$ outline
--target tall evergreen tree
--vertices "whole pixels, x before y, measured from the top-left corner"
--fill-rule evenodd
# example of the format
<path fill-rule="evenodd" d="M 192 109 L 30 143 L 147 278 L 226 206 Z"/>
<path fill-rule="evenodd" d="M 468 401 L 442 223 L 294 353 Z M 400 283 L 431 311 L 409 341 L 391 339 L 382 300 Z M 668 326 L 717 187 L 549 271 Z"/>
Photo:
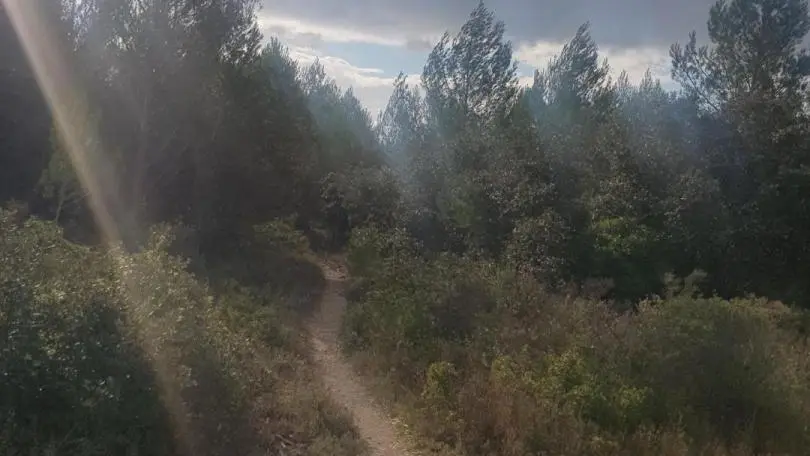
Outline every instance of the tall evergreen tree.
<path fill-rule="evenodd" d="M 507 114 L 515 104 L 518 93 L 517 66 L 512 57 L 512 44 L 504 39 L 505 27 L 482 2 L 473 10 L 468 20 L 454 37 L 446 33 L 430 53 L 422 75 L 422 82 L 425 89 L 431 120 L 439 126 L 448 121 L 464 123 L 466 119 L 487 123 Z"/>

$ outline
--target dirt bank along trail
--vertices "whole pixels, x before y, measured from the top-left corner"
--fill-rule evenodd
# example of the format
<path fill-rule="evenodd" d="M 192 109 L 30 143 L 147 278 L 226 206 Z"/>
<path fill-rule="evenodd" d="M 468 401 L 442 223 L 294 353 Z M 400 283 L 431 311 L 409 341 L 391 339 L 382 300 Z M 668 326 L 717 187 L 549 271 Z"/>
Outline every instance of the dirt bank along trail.
<path fill-rule="evenodd" d="M 327 283 L 325 291 L 313 315 L 307 323 L 314 350 L 314 357 L 318 370 L 329 393 L 334 400 L 350 412 L 361 435 L 368 443 L 374 456 L 407 456 L 412 455 L 400 437 L 390 417 L 374 401 L 371 395 L 359 382 L 352 368 L 341 354 L 339 346 L 339 334 L 346 305 L 343 289 L 346 276 L 345 267 L 334 262 L 321 262 L 320 263 Z"/>

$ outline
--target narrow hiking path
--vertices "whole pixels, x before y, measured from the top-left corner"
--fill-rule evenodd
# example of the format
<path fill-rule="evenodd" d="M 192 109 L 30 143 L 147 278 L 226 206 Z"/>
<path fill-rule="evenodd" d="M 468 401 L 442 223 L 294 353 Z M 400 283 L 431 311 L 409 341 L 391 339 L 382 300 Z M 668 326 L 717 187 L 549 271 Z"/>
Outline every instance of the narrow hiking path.
<path fill-rule="evenodd" d="M 319 373 L 332 399 L 350 412 L 361 435 L 368 443 L 374 456 L 405 456 L 412 455 L 399 435 L 391 419 L 380 406 L 376 404 L 367 390 L 358 380 L 351 366 L 340 353 L 339 336 L 346 305 L 346 301 L 343 295 L 344 282 L 347 276 L 344 267 L 338 263 L 319 261 L 326 280 L 326 288 L 314 313 L 307 323 L 314 351 L 314 358 Z"/>

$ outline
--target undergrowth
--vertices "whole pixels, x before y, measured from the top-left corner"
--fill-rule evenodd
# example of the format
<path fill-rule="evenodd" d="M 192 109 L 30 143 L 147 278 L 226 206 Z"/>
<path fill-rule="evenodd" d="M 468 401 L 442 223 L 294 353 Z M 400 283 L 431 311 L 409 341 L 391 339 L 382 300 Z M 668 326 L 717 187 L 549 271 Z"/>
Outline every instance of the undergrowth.
<path fill-rule="evenodd" d="M 254 255 L 267 255 L 276 272 L 265 268 L 266 284 L 240 282 L 210 268 L 208 277 L 190 272 L 189 262 L 170 253 L 174 236 L 170 227 L 156 227 L 146 247 L 135 253 L 76 245 L 65 240 L 56 224 L 33 219 L 24 220 L 8 210 L 0 212 L 0 373 L 0 453 L 10 455 L 63 454 L 88 455 L 208 455 L 259 454 L 358 455 L 366 451 L 348 417 L 329 402 L 324 392 L 315 386 L 314 371 L 298 326 L 299 308 L 316 294 L 320 279 L 299 255 L 258 229 L 252 243 L 273 243 L 279 250 L 254 251 Z M 276 230 L 294 231 L 276 223 Z"/>
<path fill-rule="evenodd" d="M 805 454 L 810 440 L 810 360 L 804 335 L 796 329 L 803 315 L 777 302 L 754 297 L 729 300 L 699 297 L 694 291 L 698 273 L 681 282 L 669 278 L 669 292 L 627 308 L 598 298 L 605 292 L 587 287 L 555 287 L 553 292 L 515 267 L 445 254 L 426 255 L 403 234 L 367 228 L 354 233 L 348 257 L 354 280 L 344 332 L 345 348 L 373 374 L 390 382 L 388 393 L 420 437 L 424 447 L 438 454 L 538 455 L 702 455 Z"/>

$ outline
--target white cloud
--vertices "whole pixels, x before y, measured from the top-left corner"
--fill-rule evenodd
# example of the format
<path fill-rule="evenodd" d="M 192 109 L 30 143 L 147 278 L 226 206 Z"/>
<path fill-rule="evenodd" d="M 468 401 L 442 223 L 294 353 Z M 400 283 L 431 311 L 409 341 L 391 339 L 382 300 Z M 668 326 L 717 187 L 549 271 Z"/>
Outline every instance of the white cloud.
<path fill-rule="evenodd" d="M 349 84 L 355 88 L 362 87 L 369 87 L 390 86 L 394 83 L 394 78 L 383 75 L 383 70 L 376 68 L 364 68 L 353 65 L 344 59 L 334 56 L 324 55 L 314 49 L 301 47 L 292 47 L 290 50 L 291 57 L 303 65 L 309 65 L 313 63 L 317 60 L 322 64 L 328 75 L 336 79 L 339 85 L 347 89 Z"/>
<path fill-rule="evenodd" d="M 601 54 L 607 58 L 613 72 L 617 77 L 623 69 L 626 72 L 631 83 L 637 83 L 641 81 L 648 69 L 654 78 L 658 78 L 664 83 L 668 82 L 670 77 L 668 50 L 657 48 L 627 48 L 625 49 L 607 49 Z"/>
<path fill-rule="evenodd" d="M 367 31 L 332 25 L 327 25 L 281 16 L 264 10 L 258 17 L 259 26 L 266 37 L 277 36 L 289 47 L 291 57 L 296 60 L 303 66 L 311 65 L 317 59 L 323 66 L 326 73 L 344 90 L 352 87 L 356 96 L 369 110 L 374 118 L 385 107 L 392 91 L 395 77 L 387 74 L 380 68 L 366 68 L 354 65 L 345 59 L 337 56 L 327 55 L 320 51 L 321 44 L 325 42 L 381 45 L 405 48 L 423 47 L 425 42 L 432 42 L 434 37 L 398 35 L 394 32 L 387 34 Z M 413 75 L 408 78 L 411 84 L 419 84 L 419 75 Z"/>
<path fill-rule="evenodd" d="M 408 40 L 402 37 L 398 38 L 360 31 L 355 29 L 326 25 L 303 21 L 295 18 L 278 16 L 274 14 L 260 14 L 258 20 L 259 27 L 267 35 L 280 35 L 286 39 L 304 36 L 318 36 L 320 40 L 338 43 L 359 43 L 395 46 L 404 46 L 408 44 Z"/>
<path fill-rule="evenodd" d="M 322 64 L 327 75 L 335 80 L 338 85 L 344 90 L 352 87 L 356 96 L 371 112 L 372 117 L 376 117 L 377 113 L 384 108 L 392 91 L 395 78 L 384 75 L 383 70 L 376 68 L 365 68 L 353 65 L 344 59 L 334 56 L 324 55 L 316 49 L 292 46 L 290 50 L 290 56 L 302 66 L 309 66 L 317 60 Z"/>
<path fill-rule="evenodd" d="M 653 47 L 635 47 L 629 48 L 607 47 L 600 47 L 600 57 L 607 58 L 613 78 L 617 78 L 622 71 L 626 72 L 631 83 L 639 83 L 648 69 L 655 78 L 661 79 L 662 83 L 669 82 L 669 70 L 668 49 Z M 529 45 L 520 45 L 515 52 L 515 57 L 521 62 L 531 66 L 536 69 L 544 69 L 550 60 L 561 51 L 564 43 L 548 42 L 539 42 Z"/>
<path fill-rule="evenodd" d="M 514 52 L 514 56 L 519 62 L 524 63 L 536 69 L 541 69 L 545 68 L 549 61 L 562 50 L 563 43 L 541 42 L 530 45 L 526 44 L 518 46 Z"/>
<path fill-rule="evenodd" d="M 429 51 L 442 35 L 440 31 L 422 31 L 408 30 L 402 27 L 387 27 L 383 28 L 371 27 L 349 26 L 337 23 L 333 24 L 328 21 L 313 21 L 285 15 L 269 11 L 261 11 L 258 16 L 257 21 L 261 30 L 265 36 L 278 36 L 288 42 L 304 46 L 315 47 L 322 42 L 370 44 L 404 48 L 410 50 Z"/>
<path fill-rule="evenodd" d="M 354 92 L 357 97 L 369 111 L 371 114 L 373 121 L 376 121 L 378 115 L 386 106 L 393 90 L 393 88 L 390 84 L 389 86 L 365 87 L 355 88 Z"/>
<path fill-rule="evenodd" d="M 279 36 L 291 46 L 297 46 L 311 50 L 319 48 L 322 42 L 372 44 L 407 48 L 422 47 L 426 51 L 439 39 L 438 35 L 409 36 L 394 29 L 384 33 L 375 30 L 345 27 L 337 25 L 329 25 L 281 16 L 275 13 L 263 12 L 259 18 L 259 23 L 266 36 L 274 35 Z M 641 80 L 648 69 L 665 83 L 669 78 L 668 61 L 668 50 L 664 48 L 645 46 L 630 47 L 600 46 L 600 55 L 607 58 L 611 68 L 612 76 L 617 77 L 622 70 L 626 71 L 631 82 L 635 83 Z M 564 42 L 546 41 L 538 41 L 532 44 L 528 43 L 519 44 L 514 52 L 517 60 L 538 69 L 544 68 L 550 59 L 561 51 Z M 337 70 L 346 69 L 356 74 L 355 80 L 367 86 L 379 84 L 379 78 L 367 78 L 368 73 L 374 73 L 375 69 L 365 69 L 354 67 L 344 60 L 335 57 L 336 61 L 331 65 Z M 529 78 L 521 78 L 521 83 L 531 82 Z"/>
<path fill-rule="evenodd" d="M 518 44 L 545 41 L 553 42 L 564 40 L 586 21 L 591 21 L 594 38 L 601 44 L 621 47 L 668 46 L 673 42 L 685 40 L 689 32 L 696 29 L 702 38 L 705 33 L 709 10 L 716 0 L 682 0 L 669 2 L 658 0 L 486 0 L 486 4 L 507 27 L 507 32 Z M 285 18 L 296 18 L 311 24 L 325 25 L 350 31 L 400 40 L 404 37 L 416 37 L 439 34 L 448 29 L 455 30 L 464 22 L 480 0 L 413 0 L 405 2 L 398 0 L 262 0 L 264 7 L 262 13 Z"/>

